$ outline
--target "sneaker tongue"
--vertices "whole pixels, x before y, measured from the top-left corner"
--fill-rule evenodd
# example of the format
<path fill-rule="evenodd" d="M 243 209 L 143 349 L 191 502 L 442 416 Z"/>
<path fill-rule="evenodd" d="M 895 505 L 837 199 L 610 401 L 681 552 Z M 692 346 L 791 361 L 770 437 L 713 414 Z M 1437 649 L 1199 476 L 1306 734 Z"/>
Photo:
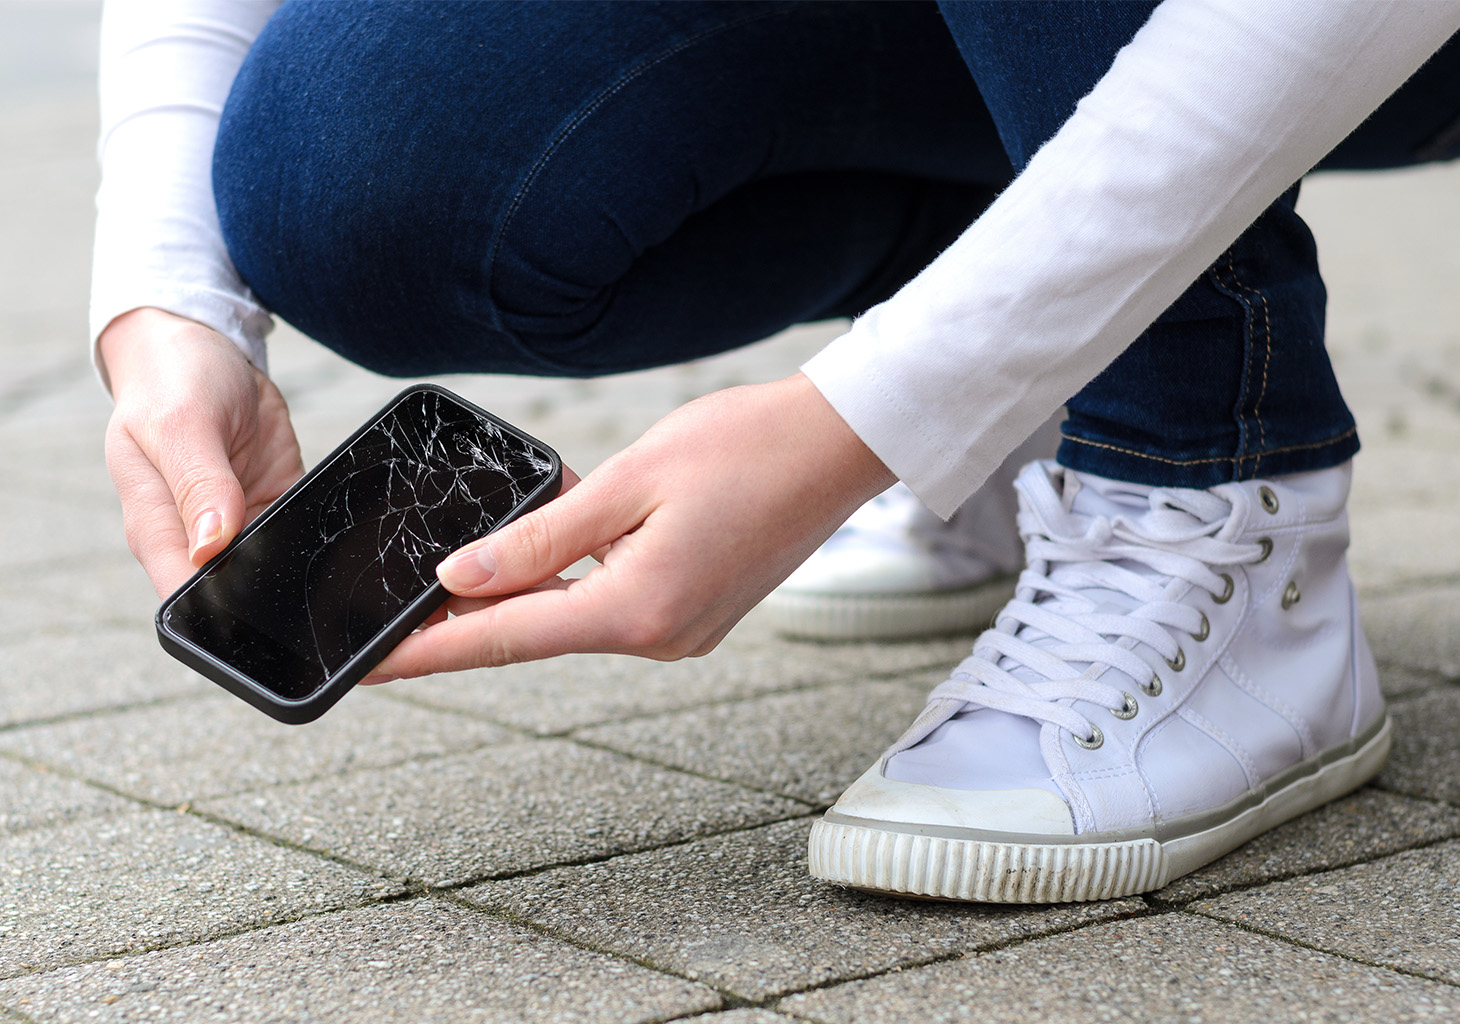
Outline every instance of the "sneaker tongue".
<path fill-rule="evenodd" d="M 1082 515 L 1101 516 L 1112 519 L 1119 515 L 1141 514 L 1149 509 L 1152 486 L 1113 480 L 1088 474 L 1065 471 L 1063 501 L 1067 511 Z"/>

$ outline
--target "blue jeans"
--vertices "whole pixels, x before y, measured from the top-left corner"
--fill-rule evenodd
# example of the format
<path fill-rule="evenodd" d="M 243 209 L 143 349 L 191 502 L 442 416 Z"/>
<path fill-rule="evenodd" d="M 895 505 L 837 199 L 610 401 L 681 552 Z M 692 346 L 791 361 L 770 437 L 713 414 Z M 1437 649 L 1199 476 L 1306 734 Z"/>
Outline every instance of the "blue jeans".
<path fill-rule="evenodd" d="M 1154 4 L 691 3 L 577 4 L 292 2 L 272 18 L 245 61 L 226 106 L 215 153 L 214 180 L 221 223 L 233 262 L 264 303 L 310 335 L 370 369 L 402 376 L 467 371 L 586 376 L 677 362 L 743 345 L 796 322 L 855 314 L 891 295 L 964 229 L 1063 120 L 1146 18 Z M 1337 465 L 1357 451 L 1357 435 L 1323 347 L 1324 292 L 1311 236 L 1293 209 L 1296 187 L 1266 212 L 1133 346 L 1071 401 L 1059 460 L 1080 470 L 1156 484 L 1195 486 Z M 1454 155 L 1453 122 L 1460 109 L 1460 54 L 1453 43 L 1329 159 L 1337 166 L 1386 166 Z"/>

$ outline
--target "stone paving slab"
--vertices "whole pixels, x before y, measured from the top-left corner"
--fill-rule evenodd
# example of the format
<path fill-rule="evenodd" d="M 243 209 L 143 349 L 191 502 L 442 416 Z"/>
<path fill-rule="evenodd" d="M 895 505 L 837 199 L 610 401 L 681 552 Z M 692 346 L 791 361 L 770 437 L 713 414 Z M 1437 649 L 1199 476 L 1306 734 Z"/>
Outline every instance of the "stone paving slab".
<path fill-rule="evenodd" d="M 1460 985 L 1460 847 L 1460 843 L 1450 842 L 1337 871 L 1304 877 L 1194 905 L 1194 909 L 1274 935 L 1289 938 L 1363 962 L 1395 967 Z"/>
<path fill-rule="evenodd" d="M 0 841 L 0 977 L 164 945 L 195 941 L 232 930 L 287 919 L 397 892 L 400 886 L 314 856 L 281 847 L 186 815 L 159 811 L 144 811 L 124 816 L 83 820 L 54 828 L 33 830 Z"/>
<path fill-rule="evenodd" d="M 1366 788 L 1295 819 L 1255 839 L 1226 856 L 1152 894 L 1159 901 L 1182 902 L 1232 889 L 1353 864 L 1460 834 L 1460 809 L 1427 801 L 1410 799 Z"/>
<path fill-rule="evenodd" d="M 78 623 L 70 633 L 48 629 L 18 637 L 0 636 L 5 655 L 0 660 L 0 730 L 10 725 L 126 705 L 209 693 L 214 686 L 163 653 L 149 628 L 105 628 L 93 623 L 89 629 Z"/>
<path fill-rule="evenodd" d="M 734 634 L 710 657 L 667 663 L 617 655 L 572 655 L 552 660 L 388 684 L 391 692 L 425 706 L 463 711 L 545 735 L 561 734 L 585 726 L 818 684 L 847 678 L 851 671 L 838 662 L 790 656 L 785 648 L 738 642 Z"/>
<path fill-rule="evenodd" d="M 1375 655 L 1381 661 L 1437 673 L 1451 679 L 1460 679 L 1460 629 L 1456 629 L 1457 611 L 1460 607 L 1460 582 L 1427 587 L 1416 587 L 1382 597 L 1370 597 L 1362 606 L 1363 621 Z"/>
<path fill-rule="evenodd" d="M 1460 687 L 1446 687 L 1422 694 L 1391 707 L 1390 712 L 1394 722 L 1394 741 L 1389 761 L 1378 777 L 1378 784 L 1394 792 L 1460 803 Z"/>
<path fill-rule="evenodd" d="M 1154 1021 L 1270 1024 L 1274 1021 L 1305 1022 L 1444 1021 L 1460 1015 L 1460 989 L 1369 967 L 1185 914 L 1168 915 L 1101 925 L 992 952 L 782 999 L 777 1008 L 830 1024 L 898 1024 L 913 1020 L 926 1024 L 947 1022 L 1083 1024 L 1090 1021 Z"/>
<path fill-rule="evenodd" d="M 898 682 L 865 681 L 833 685 L 582 730 L 575 737 L 658 762 L 780 793 L 817 805 L 831 804 L 853 780 L 862 774 L 925 706 L 923 689 Z"/>
<path fill-rule="evenodd" d="M 133 811 L 136 804 L 86 784 L 26 765 L 0 758 L 0 827 L 0 836 L 38 828 L 60 825 L 76 819 Z"/>
<path fill-rule="evenodd" d="M 833 888 L 806 874 L 806 843 L 811 821 L 799 820 L 703 840 L 682 846 L 485 884 L 460 893 L 465 900 L 497 911 L 520 914 L 572 940 L 709 983 L 749 1000 L 759 1001 L 784 992 L 918 964 L 975 948 L 1144 911 L 1144 902 L 1135 899 L 1048 907 L 961 906 L 949 903 L 892 899 Z"/>
<path fill-rule="evenodd" d="M 123 547 L 111 554 L 77 558 L 55 557 L 40 563 L 6 569 L 6 579 L 0 583 L 0 606 L 5 608 L 4 620 L 0 622 L 0 643 L 22 642 L 44 633 L 89 632 L 100 627 L 119 627 L 148 641 L 159 656 L 153 620 L 160 601 L 144 573 Z M 161 660 L 151 659 L 154 668 L 174 661 L 165 657 Z"/>
<path fill-rule="evenodd" d="M 199 803 L 198 808 L 312 849 L 327 851 L 388 874 L 438 885 L 521 872 L 550 865 L 605 857 L 806 813 L 804 804 L 664 769 L 564 741 L 546 740 L 505 746 Z"/>
<path fill-rule="evenodd" d="M 657 1021 L 719 1006 L 720 998 L 706 987 L 572 947 L 491 917 L 427 898 L 400 904 L 349 909 L 199 945 L 154 952 L 0 983 L 0 1006 L 11 1006 L 37 1024 L 84 1021 L 195 1024 L 301 1021 L 364 1024 L 380 1022 L 502 1024 Z"/>
<path fill-rule="evenodd" d="M 72 720 L 49 726 L 0 733 L 0 748 L 152 801 L 170 805 L 398 762 L 414 757 L 440 755 L 516 739 L 518 735 L 480 721 L 408 707 L 361 688 L 349 694 L 322 719 L 304 726 L 285 726 L 222 691 L 181 702 Z"/>
<path fill-rule="evenodd" d="M 1381 690 L 1389 700 L 1413 696 L 1421 692 L 1448 686 L 1449 681 L 1439 674 L 1400 665 L 1382 664 L 1379 666 Z"/>

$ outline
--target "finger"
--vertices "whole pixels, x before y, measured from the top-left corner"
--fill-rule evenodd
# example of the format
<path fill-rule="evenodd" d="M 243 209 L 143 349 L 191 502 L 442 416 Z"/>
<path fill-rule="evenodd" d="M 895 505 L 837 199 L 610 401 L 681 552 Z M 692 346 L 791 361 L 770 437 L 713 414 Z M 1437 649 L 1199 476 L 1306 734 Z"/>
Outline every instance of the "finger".
<path fill-rule="evenodd" d="M 618 650 L 620 646 L 570 587 L 539 589 L 489 602 L 482 607 L 408 636 L 375 670 L 375 674 L 397 677 L 412 677 L 476 667 L 493 667 L 557 656 L 563 653 Z"/>
<path fill-rule="evenodd" d="M 201 566 L 225 547 L 244 525 L 246 513 L 244 490 L 235 475 L 223 431 L 210 429 L 211 421 L 204 419 L 175 434 L 161 443 L 149 454 L 170 491 L 186 532 L 189 560 L 194 567 Z"/>
<path fill-rule="evenodd" d="M 545 506 L 458 550 L 442 562 L 436 571 L 439 579 L 453 593 L 465 596 L 489 596 L 523 591 L 554 577 L 581 558 L 603 548 L 639 524 L 645 512 L 635 503 L 616 500 L 609 488 L 596 485 L 592 475 Z"/>

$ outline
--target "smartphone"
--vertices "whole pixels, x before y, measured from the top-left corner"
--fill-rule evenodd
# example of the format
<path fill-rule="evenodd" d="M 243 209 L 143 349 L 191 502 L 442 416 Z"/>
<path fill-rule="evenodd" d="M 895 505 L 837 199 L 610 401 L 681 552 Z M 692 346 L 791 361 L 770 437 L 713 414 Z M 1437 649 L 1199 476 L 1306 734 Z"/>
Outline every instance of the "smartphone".
<path fill-rule="evenodd" d="M 561 461 L 550 447 L 441 387 L 421 384 L 405 390 L 254 520 L 230 545 L 162 603 L 155 619 L 159 640 L 168 653 L 276 719 L 294 725 L 317 719 L 448 597 L 435 575 L 436 566 L 452 551 L 554 498 L 561 488 Z"/>

